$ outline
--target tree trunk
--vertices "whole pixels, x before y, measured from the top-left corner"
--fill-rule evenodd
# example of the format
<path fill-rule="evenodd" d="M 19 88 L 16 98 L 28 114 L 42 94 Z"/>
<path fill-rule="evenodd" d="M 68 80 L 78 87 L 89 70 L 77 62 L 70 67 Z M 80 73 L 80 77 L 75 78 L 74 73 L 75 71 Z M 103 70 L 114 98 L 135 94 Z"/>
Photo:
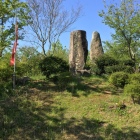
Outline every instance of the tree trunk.
<path fill-rule="evenodd" d="M 0 59 L 2 56 L 3 51 L 1 49 L 0 51 Z"/>
<path fill-rule="evenodd" d="M 42 41 L 42 47 L 43 53 L 46 57 L 45 46 L 44 41 L 43 43 Z"/>
<path fill-rule="evenodd" d="M 128 46 L 129 51 L 129 55 L 132 61 L 134 61 L 135 65 L 134 67 L 134 71 L 136 71 L 136 63 L 135 54 L 132 50 L 130 46 L 130 43 Z"/>

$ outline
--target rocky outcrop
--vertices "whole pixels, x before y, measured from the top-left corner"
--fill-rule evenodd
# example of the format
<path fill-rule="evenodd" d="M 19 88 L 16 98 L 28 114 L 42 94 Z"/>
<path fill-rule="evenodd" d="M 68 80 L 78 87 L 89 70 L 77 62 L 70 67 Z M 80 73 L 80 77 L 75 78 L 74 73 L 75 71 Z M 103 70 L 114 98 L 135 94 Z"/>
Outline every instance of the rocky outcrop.
<path fill-rule="evenodd" d="M 71 32 L 70 37 L 70 47 L 69 60 L 69 64 L 70 70 L 73 74 L 74 73 L 78 70 L 83 70 L 85 65 L 88 53 L 88 45 L 86 37 L 86 31 L 80 30 L 75 31 Z"/>
<path fill-rule="evenodd" d="M 90 58 L 91 62 L 94 62 L 96 58 L 97 58 L 103 54 L 104 52 L 102 46 L 101 37 L 100 39 L 100 34 L 96 31 L 97 32 L 93 32 L 92 37 L 90 48 Z"/>

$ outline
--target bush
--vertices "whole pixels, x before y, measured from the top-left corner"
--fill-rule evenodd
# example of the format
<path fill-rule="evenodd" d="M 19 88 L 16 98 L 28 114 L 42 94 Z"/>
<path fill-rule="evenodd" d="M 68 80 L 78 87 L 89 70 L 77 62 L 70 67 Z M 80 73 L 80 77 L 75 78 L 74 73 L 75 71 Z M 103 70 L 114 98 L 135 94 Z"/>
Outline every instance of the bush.
<path fill-rule="evenodd" d="M 106 74 L 110 74 L 112 73 L 121 71 L 130 73 L 134 73 L 134 69 L 135 63 L 134 61 L 127 59 L 129 60 L 117 60 L 114 58 L 105 54 L 99 57 L 95 60 L 95 64 L 96 66 L 93 65 L 92 67 L 92 71 L 96 74 L 99 75 Z"/>
<path fill-rule="evenodd" d="M 91 72 L 95 73 L 97 75 L 101 75 L 103 73 L 103 69 L 101 69 L 96 65 L 91 65 Z"/>
<path fill-rule="evenodd" d="M 111 75 L 109 78 L 109 82 L 114 85 L 114 86 L 123 88 L 128 82 L 129 76 L 129 74 L 124 72 L 116 72 L 112 74 Z"/>
<path fill-rule="evenodd" d="M 105 72 L 106 74 L 110 74 L 116 72 L 120 72 L 121 71 L 129 73 L 133 73 L 133 68 L 131 66 L 127 66 L 118 64 L 119 65 L 107 66 L 105 68 Z"/>
<path fill-rule="evenodd" d="M 133 60 L 129 59 L 128 60 L 124 60 L 123 59 L 122 64 L 128 66 L 135 67 L 135 62 Z"/>
<path fill-rule="evenodd" d="M 132 98 L 134 104 L 135 103 L 137 102 L 140 103 L 140 88 L 139 84 L 127 84 L 124 88 L 124 93 Z"/>
<path fill-rule="evenodd" d="M 118 64 L 119 62 L 115 59 L 114 58 L 107 55 L 103 55 L 99 57 L 95 60 L 96 67 L 94 68 L 95 67 L 92 68 L 94 73 L 98 74 L 99 75 L 103 75 L 101 74 L 105 73 L 105 66 L 110 66 Z"/>
<path fill-rule="evenodd" d="M 9 79 L 12 79 L 13 69 L 12 65 L 11 67 L 10 64 L 10 59 L 11 55 L 9 54 L 5 55 L 4 56 L 0 58 L 0 80 L 3 81 L 9 81 Z"/>
<path fill-rule="evenodd" d="M 134 104 L 136 102 L 140 103 L 140 85 L 139 87 L 140 81 L 140 73 L 134 73 L 136 74 L 131 74 L 129 77 L 129 84 L 127 84 L 124 88 L 124 93 L 132 98 Z"/>
<path fill-rule="evenodd" d="M 137 73 L 133 74 L 131 74 L 129 79 L 129 83 L 132 84 L 140 84 L 140 73 L 135 74 Z"/>
<path fill-rule="evenodd" d="M 12 88 L 12 82 L 11 81 L 7 82 L 6 80 L 6 82 L 2 81 L 0 83 L 0 99 L 4 99 L 8 98 L 12 95 L 13 95 L 14 92 Z"/>
<path fill-rule="evenodd" d="M 10 81 L 8 80 L 13 78 L 12 77 L 13 71 L 10 66 L 8 67 L 9 66 L 5 67 L 0 67 L 0 80 L 5 81 Z"/>
<path fill-rule="evenodd" d="M 49 57 L 45 57 L 40 63 L 39 66 L 41 70 L 41 71 L 46 77 L 47 78 L 51 78 L 51 75 L 55 75 L 53 76 L 55 77 L 61 73 L 64 72 L 68 71 L 69 69 L 68 63 L 64 60 L 58 57 L 54 56 L 47 56 Z"/>

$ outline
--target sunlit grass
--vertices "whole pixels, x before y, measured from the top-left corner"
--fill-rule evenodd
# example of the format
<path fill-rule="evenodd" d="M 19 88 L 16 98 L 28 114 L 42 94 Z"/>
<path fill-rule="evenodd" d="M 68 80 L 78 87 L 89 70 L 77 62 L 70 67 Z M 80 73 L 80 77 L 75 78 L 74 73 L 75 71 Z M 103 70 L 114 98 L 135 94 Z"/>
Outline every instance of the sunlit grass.
<path fill-rule="evenodd" d="M 46 77 L 44 75 L 40 74 L 38 75 L 36 75 L 29 77 L 33 80 L 45 80 Z"/>

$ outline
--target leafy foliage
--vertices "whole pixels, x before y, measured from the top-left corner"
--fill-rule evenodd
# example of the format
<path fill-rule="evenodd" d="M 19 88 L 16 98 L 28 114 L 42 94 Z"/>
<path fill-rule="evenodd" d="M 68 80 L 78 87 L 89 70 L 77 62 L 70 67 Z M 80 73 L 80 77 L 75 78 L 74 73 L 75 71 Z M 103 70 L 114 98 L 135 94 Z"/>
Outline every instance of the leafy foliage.
<path fill-rule="evenodd" d="M 17 77 L 28 76 L 38 75 L 41 74 L 40 68 L 39 67 L 39 63 L 42 58 L 42 55 L 33 47 L 21 47 L 23 48 L 19 48 L 16 54 L 16 75 Z M 0 58 L 0 80 L 3 81 L 10 81 L 8 80 L 12 81 L 12 76 L 14 68 L 13 66 L 10 66 L 10 63 L 11 53 L 6 53 L 1 57 Z"/>
<path fill-rule="evenodd" d="M 138 84 L 140 84 L 140 73 L 134 73 L 136 74 L 131 74 L 129 79 L 129 83 Z"/>
<path fill-rule="evenodd" d="M 27 4 L 25 2 L 21 2 L 18 0 L 13 0 L 11 1 L 7 0 L 3 0 L 5 1 L 0 1 L 0 22 L 1 20 L 0 29 L 0 57 L 1 57 L 4 50 L 10 47 L 11 44 L 14 39 L 15 28 L 14 24 L 15 18 L 15 14 L 18 19 L 18 31 L 23 30 L 23 27 L 28 24 L 27 23 L 26 20 L 30 18 L 27 16 L 28 10 Z M 22 39 L 24 37 L 24 33 L 22 32 L 23 33 L 19 33 L 19 39 Z"/>
<path fill-rule="evenodd" d="M 124 88 L 124 93 L 132 98 L 134 104 L 135 103 L 137 102 L 140 103 L 140 88 L 139 84 L 127 84 Z"/>
<path fill-rule="evenodd" d="M 93 72 L 94 72 L 98 75 L 103 75 L 101 74 L 105 73 L 105 66 L 110 66 L 118 64 L 119 62 L 115 59 L 114 58 L 107 55 L 103 55 L 99 57 L 95 60 L 95 64 L 97 65 L 92 66 L 93 70 L 92 68 Z"/>
<path fill-rule="evenodd" d="M 135 62 L 133 60 L 129 59 L 122 60 L 120 59 L 116 59 L 113 57 L 107 54 L 105 54 L 101 56 L 96 59 L 95 63 L 96 64 L 92 66 L 93 70 L 94 73 L 98 75 L 106 74 L 110 74 L 116 72 L 122 71 L 130 73 L 133 73 L 134 72 Z"/>
<path fill-rule="evenodd" d="M 66 61 L 68 62 L 68 58 L 69 54 L 68 50 L 65 46 L 64 48 L 63 45 L 59 42 L 61 41 L 57 41 L 57 42 L 52 44 L 52 46 L 51 50 L 48 51 L 48 54 L 51 55 L 61 58 Z"/>
<path fill-rule="evenodd" d="M 17 70 L 21 77 L 21 75 L 23 75 L 30 76 L 37 75 L 41 73 L 39 66 L 39 64 L 42 58 L 42 56 L 37 50 L 37 48 L 33 47 L 26 47 L 27 46 L 18 49 L 20 50 L 17 53 Z"/>
<path fill-rule="evenodd" d="M 114 42 L 114 40 L 112 41 L 108 41 L 104 42 L 104 49 L 107 55 L 108 55 L 115 58 L 119 58 L 120 60 L 129 59 L 128 49 L 125 47 L 124 48 L 122 44 L 118 44 L 117 42 Z"/>
<path fill-rule="evenodd" d="M 139 40 L 140 34 L 139 30 L 140 10 L 140 6 L 137 2 L 136 0 L 130 0 L 124 1 L 124 0 L 119 4 L 113 4 L 107 5 L 106 1 L 105 4 L 105 10 L 102 10 L 99 14 L 99 16 L 103 18 L 103 23 L 104 23 L 115 30 L 115 32 L 116 33 L 112 34 L 112 38 L 115 43 L 114 47 L 117 47 L 117 49 L 120 49 L 116 51 L 121 53 L 120 54 L 129 56 L 129 58 L 135 61 L 136 58 L 134 57 L 138 57 L 137 53 L 139 46 Z M 109 42 L 106 42 L 107 46 L 112 47 L 113 47 Z M 115 52 L 116 49 L 111 49 Z"/>
<path fill-rule="evenodd" d="M 129 73 L 133 73 L 134 71 L 133 67 L 129 66 L 121 65 L 123 64 L 117 64 L 119 65 L 107 66 L 105 68 L 105 72 L 106 74 L 110 74 L 116 72 L 120 72 L 121 71 Z"/>
<path fill-rule="evenodd" d="M 136 74 L 131 74 L 129 78 L 129 84 L 127 84 L 124 88 L 124 93 L 132 98 L 134 104 L 136 102 L 140 103 L 140 85 L 139 87 L 140 81 L 140 74 L 138 73 L 134 73 Z"/>
<path fill-rule="evenodd" d="M 125 59 L 127 60 L 118 60 L 119 63 L 116 65 L 117 64 L 110 66 L 106 66 L 105 68 L 105 72 L 110 74 L 110 73 L 122 71 L 130 73 L 134 73 L 134 69 L 135 65 L 134 61 L 129 59 Z"/>
<path fill-rule="evenodd" d="M 129 66 L 134 67 L 135 65 L 134 61 L 130 59 L 124 59 L 126 60 L 122 60 L 121 63 L 126 66 Z"/>
<path fill-rule="evenodd" d="M 46 57 L 41 61 L 39 65 L 42 72 L 47 78 L 51 78 L 49 77 L 54 74 L 57 75 L 63 72 L 65 72 L 69 70 L 69 69 L 68 65 L 66 61 L 58 57 L 54 56 L 48 56 Z"/>
<path fill-rule="evenodd" d="M 4 56 L 0 58 L 0 65 L 1 63 L 0 68 L 0 81 L 9 81 L 9 79 L 12 79 L 12 75 L 13 71 L 12 67 L 10 67 L 10 54 L 8 54 L 4 55 Z"/>
<path fill-rule="evenodd" d="M 123 72 L 116 72 L 112 74 L 111 75 L 109 78 L 109 82 L 114 85 L 114 86 L 123 88 L 127 83 L 128 85 L 129 75 L 130 74 Z"/>

